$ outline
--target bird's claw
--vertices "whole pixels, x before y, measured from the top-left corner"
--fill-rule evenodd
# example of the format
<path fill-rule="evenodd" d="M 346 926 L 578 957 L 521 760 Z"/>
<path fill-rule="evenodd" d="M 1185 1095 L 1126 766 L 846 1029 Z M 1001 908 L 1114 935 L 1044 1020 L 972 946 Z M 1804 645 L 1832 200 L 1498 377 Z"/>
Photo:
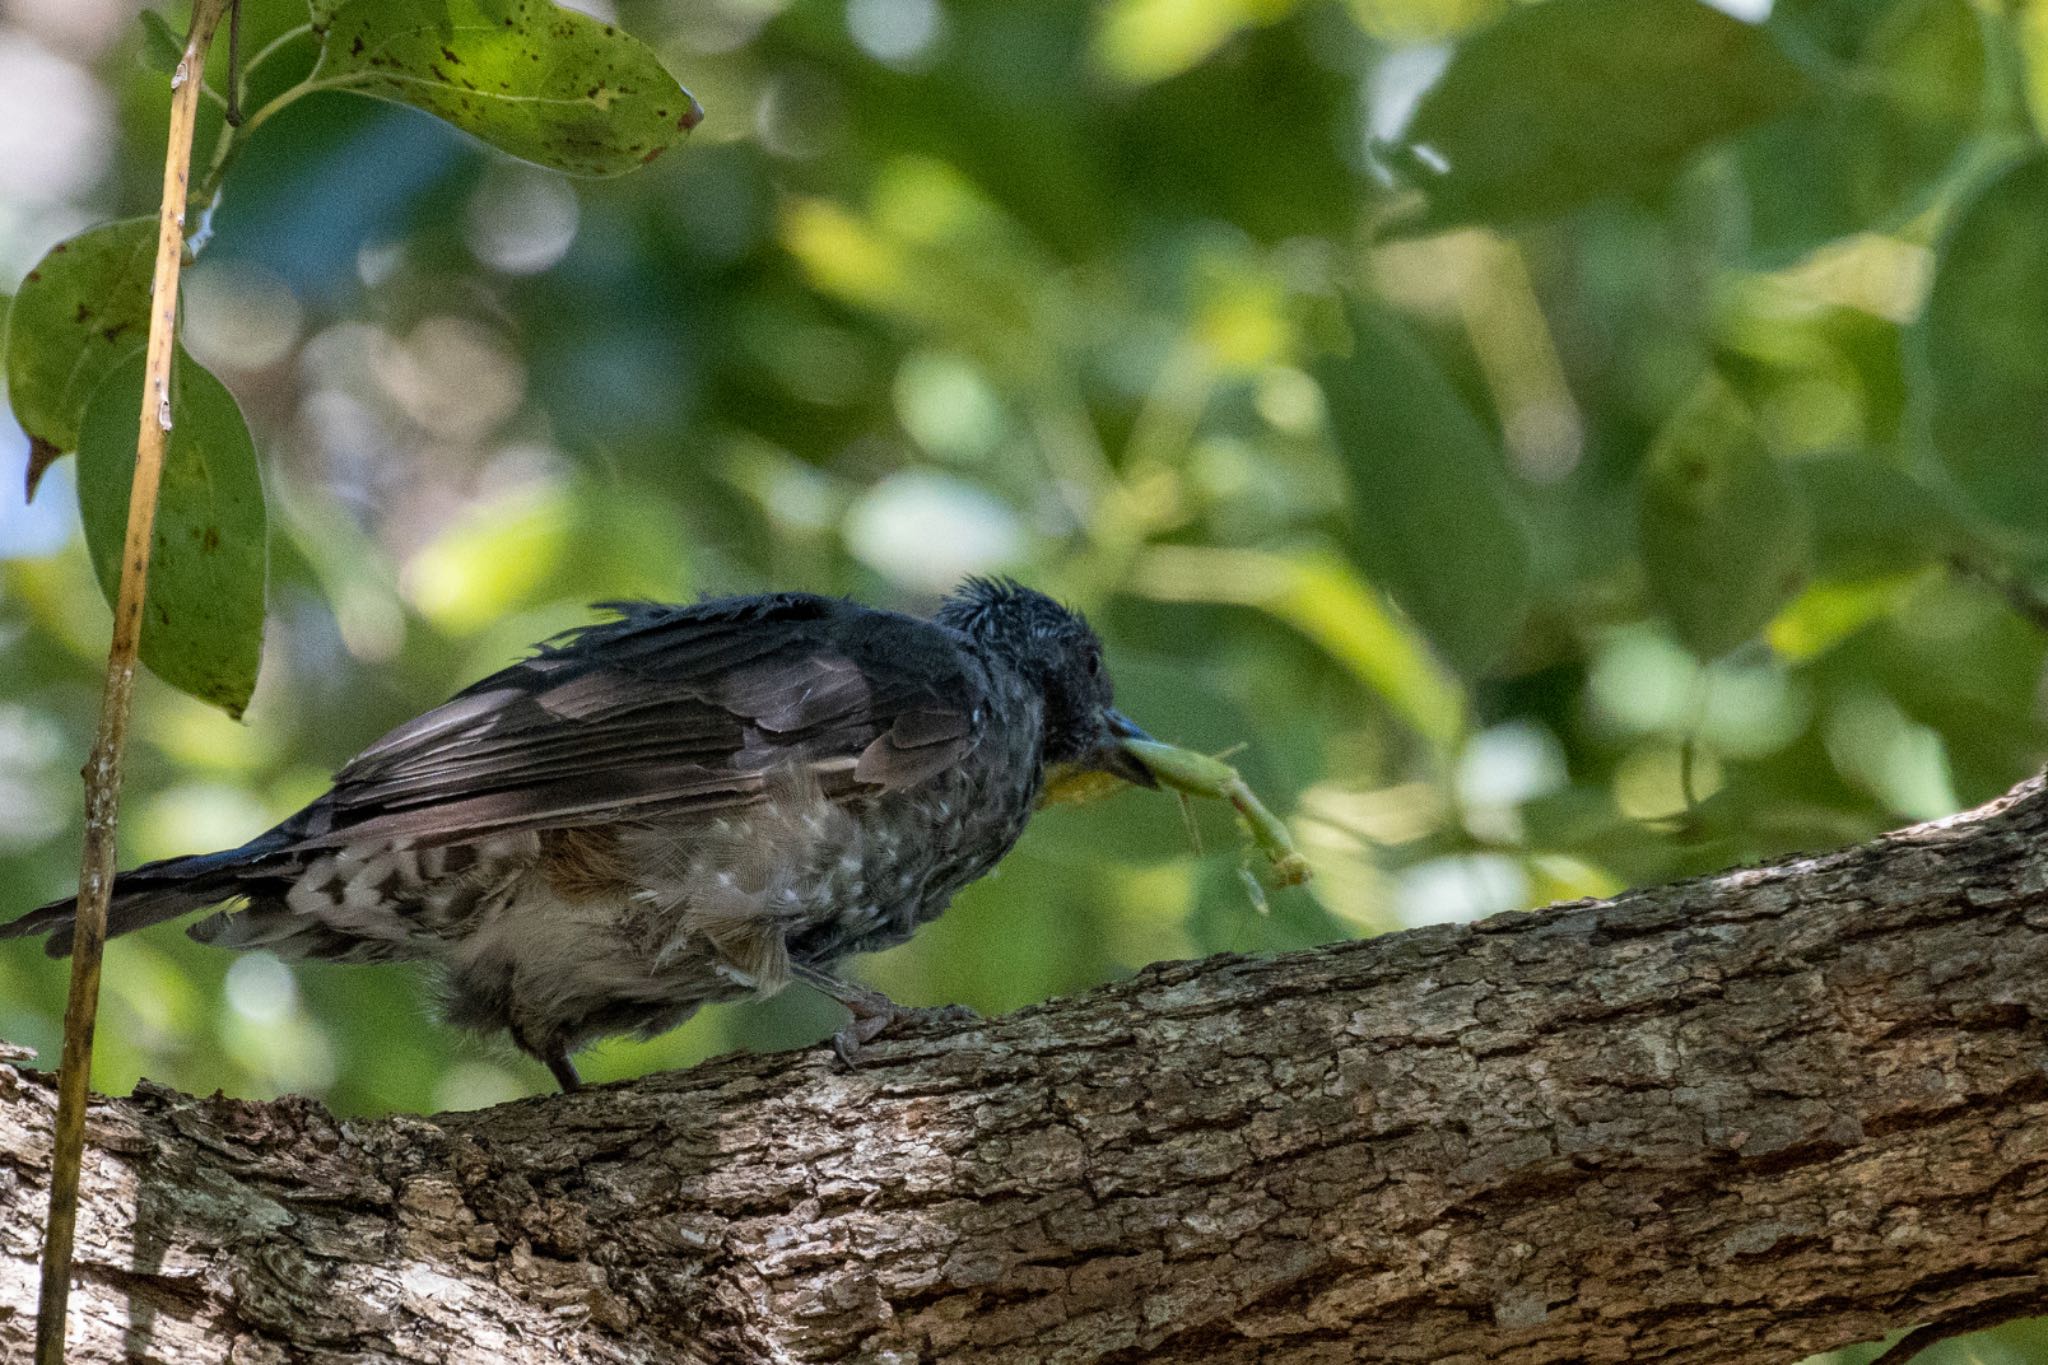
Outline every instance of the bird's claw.
<path fill-rule="evenodd" d="M 970 1023 L 981 1017 L 971 1008 L 957 1004 L 933 1007 L 915 1007 L 898 1005 L 882 996 L 876 995 L 857 1006 L 850 1005 L 854 1015 L 846 1025 L 836 1032 L 832 1040 L 835 1053 L 847 1070 L 859 1067 L 859 1058 L 866 1045 L 885 1032 L 904 1022 L 921 1021 L 950 1024 Z"/>
<path fill-rule="evenodd" d="M 858 1058 L 864 1046 L 886 1030 L 899 1017 L 892 1013 L 877 1013 L 866 1015 L 857 1015 L 835 1033 L 832 1040 L 834 1050 L 842 1065 L 849 1071 L 859 1066 Z"/>

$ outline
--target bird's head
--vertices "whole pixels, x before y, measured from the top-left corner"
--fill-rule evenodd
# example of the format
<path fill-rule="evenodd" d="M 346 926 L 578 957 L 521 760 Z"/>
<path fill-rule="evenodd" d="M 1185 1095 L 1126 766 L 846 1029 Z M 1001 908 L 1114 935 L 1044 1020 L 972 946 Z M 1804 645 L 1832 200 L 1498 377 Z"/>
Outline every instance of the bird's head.
<path fill-rule="evenodd" d="M 1149 736 L 1113 706 L 1113 686 L 1104 663 L 1101 642 L 1084 617 L 1044 595 L 1005 578 L 966 579 L 943 603 L 935 620 L 970 637 L 1043 691 L 1046 725 L 1042 762 L 1102 770 L 1147 788 L 1158 785 L 1150 772 L 1122 747 L 1121 740 Z"/>

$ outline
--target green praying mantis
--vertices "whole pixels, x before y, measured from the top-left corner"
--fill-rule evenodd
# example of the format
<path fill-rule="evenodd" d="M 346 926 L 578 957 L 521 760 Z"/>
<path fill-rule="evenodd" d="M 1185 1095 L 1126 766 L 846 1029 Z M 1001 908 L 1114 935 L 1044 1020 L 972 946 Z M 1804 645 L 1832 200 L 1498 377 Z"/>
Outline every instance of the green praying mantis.
<path fill-rule="evenodd" d="M 1153 740 L 1126 738 L 1120 744 L 1164 786 L 1183 795 L 1228 801 L 1235 809 L 1252 842 L 1270 861 L 1270 882 L 1282 888 L 1300 885 L 1310 878 L 1309 864 L 1294 846 L 1288 827 L 1261 802 L 1236 769 L 1218 758 Z M 1056 774 L 1048 785 L 1041 804 L 1073 804 L 1106 795 L 1122 783 L 1110 774 L 1091 771 L 1070 771 Z M 1246 866 L 1240 870 L 1256 907 L 1264 914 L 1267 908 L 1262 884 Z"/>

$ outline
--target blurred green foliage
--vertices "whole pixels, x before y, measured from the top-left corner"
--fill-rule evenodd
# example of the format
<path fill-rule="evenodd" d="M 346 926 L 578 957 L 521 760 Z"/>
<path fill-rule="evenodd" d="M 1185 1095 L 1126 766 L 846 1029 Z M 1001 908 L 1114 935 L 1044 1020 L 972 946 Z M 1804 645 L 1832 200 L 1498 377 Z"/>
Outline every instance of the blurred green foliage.
<path fill-rule="evenodd" d="M 1319 876 L 1253 913 L 1228 820 L 1143 793 L 1043 815 L 1012 859 L 912 943 L 855 968 L 903 999 L 1009 1009 L 1174 956 L 1281 948 L 1597 893 L 1856 839 L 1992 797 L 2042 764 L 2048 585 L 2048 259 L 2036 247 L 2048 210 L 2048 4 L 2016 0 L 1628 0 L 622 0 L 603 8 L 703 100 L 707 120 L 666 158 L 620 180 L 572 181 L 489 150 L 417 112 L 319 92 L 271 119 L 239 157 L 188 285 L 186 345 L 233 390 L 256 435 L 271 529 L 269 615 L 261 677 L 242 724 L 152 681 L 141 690 L 122 836 L 130 861 L 237 843 L 317 794 L 331 769 L 380 733 L 609 598 L 800 586 L 920 609 L 965 571 L 1009 570 L 1086 608 L 1105 632 L 1123 706 L 1157 735 L 1232 759 L 1290 821 Z M 296 967 L 202 950 L 168 926 L 111 945 L 96 1083 L 317 1094 L 346 1112 L 482 1104 L 546 1084 L 531 1064 L 431 1024 L 431 982 L 403 969 Z M 79 786 L 108 626 L 62 463 L 24 509 L 19 437 L 0 457 L 0 901 L 11 910 L 71 889 Z M 47 160 L 0 173 L 0 253 L 12 279 L 89 222 L 153 211 L 165 98 L 147 30 L 116 0 L 77 0 L 0 19 L 0 50 L 71 96 L 0 109 L 37 130 Z M 597 1080 L 821 1037 L 834 1010 L 799 990 L 769 1003 L 713 1009 L 668 1038 L 603 1047 L 585 1069 Z M 0 954 L 0 1035 L 55 1052 L 64 973 L 22 944 Z M 252 47 L 305 22 L 303 0 L 247 0 Z M 312 70 L 313 46 L 286 41 L 249 94 L 257 102 Z"/>

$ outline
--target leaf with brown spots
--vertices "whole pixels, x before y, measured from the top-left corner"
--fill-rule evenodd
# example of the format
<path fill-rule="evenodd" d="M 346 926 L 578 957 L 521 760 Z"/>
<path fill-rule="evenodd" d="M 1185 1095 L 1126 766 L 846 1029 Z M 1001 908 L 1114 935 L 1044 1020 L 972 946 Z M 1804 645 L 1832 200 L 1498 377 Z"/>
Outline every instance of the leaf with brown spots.
<path fill-rule="evenodd" d="M 703 111 L 646 46 L 608 23 L 542 0 L 350 0 L 332 11 L 314 81 L 318 88 L 348 90 L 424 109 L 511 154 L 566 173 L 598 177 L 621 175 L 652 159 L 697 123 Z"/>
<path fill-rule="evenodd" d="M 32 444 L 26 493 L 31 499 L 43 474 L 57 458 L 77 447 L 81 420 L 90 395 L 112 369 L 144 347 L 158 220 L 150 217 L 123 220 L 94 227 L 53 247 L 23 281 L 9 312 L 5 366 L 11 407 Z"/>
<path fill-rule="evenodd" d="M 1811 562 L 1810 518 L 1798 485 L 1768 453 L 1743 401 L 1712 375 L 1667 421 L 1646 460 L 1638 523 L 1640 549 L 1651 594 L 1669 618 L 1682 642 L 1701 660 L 1714 659 L 1752 638 L 1804 585 Z"/>
<path fill-rule="evenodd" d="M 140 649 L 142 661 L 163 680 L 239 718 L 256 682 L 263 634 L 267 545 L 265 512 L 253 441 L 235 400 L 221 382 L 180 349 L 173 374 L 172 409 L 153 535 Z M 111 604 L 117 596 L 144 380 L 144 358 L 138 353 L 116 368 L 94 392 L 84 414 L 79 445 L 78 493 L 88 547 L 102 590 Z"/>
<path fill-rule="evenodd" d="M 41 437 L 31 437 L 25 476 L 24 501 L 32 501 L 42 478 L 49 467 L 65 453 Z"/>

